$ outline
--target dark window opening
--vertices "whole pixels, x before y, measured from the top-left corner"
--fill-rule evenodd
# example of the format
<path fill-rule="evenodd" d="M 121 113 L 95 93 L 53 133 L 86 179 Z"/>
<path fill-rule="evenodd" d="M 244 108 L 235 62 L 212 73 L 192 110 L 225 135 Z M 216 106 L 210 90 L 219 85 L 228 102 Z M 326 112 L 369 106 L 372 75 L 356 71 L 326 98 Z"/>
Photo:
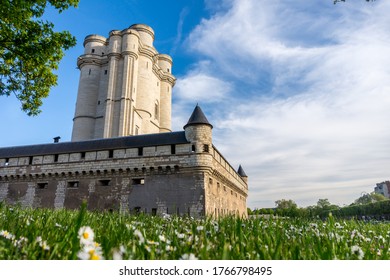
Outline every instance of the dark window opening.
<path fill-rule="evenodd" d="M 33 157 L 30 156 L 29 159 L 29 165 L 32 165 L 33 163 Z"/>
<path fill-rule="evenodd" d="M 145 183 L 145 179 L 143 178 L 134 178 L 136 179 L 132 179 L 132 185 L 144 185 Z"/>
<path fill-rule="evenodd" d="M 92 49 L 91 52 L 94 53 L 95 53 L 95 49 Z"/>
<path fill-rule="evenodd" d="M 143 154 L 143 147 L 139 147 L 138 150 L 138 156 L 142 156 Z"/>
<path fill-rule="evenodd" d="M 91 75 L 91 69 L 89 69 L 89 75 Z"/>
<path fill-rule="evenodd" d="M 9 164 L 9 158 L 6 158 L 5 161 L 5 166 L 8 166 Z"/>
<path fill-rule="evenodd" d="M 141 207 L 134 207 L 134 212 L 135 214 L 139 214 L 141 211 Z"/>
<path fill-rule="evenodd" d="M 104 73 L 106 76 L 108 72 L 108 70 L 105 70 Z"/>
<path fill-rule="evenodd" d="M 98 102 L 98 105 L 102 104 L 101 103 L 100 99 Z"/>
<path fill-rule="evenodd" d="M 109 158 L 113 158 L 114 152 L 113 150 L 109 150 Z"/>
<path fill-rule="evenodd" d="M 87 152 L 82 152 L 81 155 L 81 159 L 85 159 L 86 153 Z"/>
<path fill-rule="evenodd" d="M 176 145 L 172 144 L 174 145 L 171 145 L 171 154 L 176 154 Z"/>
<path fill-rule="evenodd" d="M 99 180 L 99 185 L 102 186 L 110 186 L 111 180 L 109 179 L 101 179 L 103 180 Z"/>
<path fill-rule="evenodd" d="M 156 216 L 157 214 L 157 208 L 152 208 L 152 216 Z"/>
<path fill-rule="evenodd" d="M 192 145 L 192 147 L 191 151 L 194 152 L 196 151 L 196 149 L 195 145 Z"/>
<path fill-rule="evenodd" d="M 46 189 L 48 187 L 48 183 L 46 182 L 39 182 L 41 183 L 37 183 L 37 188 L 40 189 Z"/>
<path fill-rule="evenodd" d="M 159 120 L 159 105 L 157 101 L 155 104 L 155 119 L 158 120 Z"/>
<path fill-rule="evenodd" d="M 78 188 L 79 186 L 79 182 L 77 181 L 70 181 L 67 183 L 67 187 L 70 188 Z"/>
<path fill-rule="evenodd" d="M 170 71 L 170 69 L 168 67 L 167 70 L 168 74 Z"/>
<path fill-rule="evenodd" d="M 203 152 L 207 152 L 208 154 L 209 150 L 209 145 L 208 144 L 204 144 L 203 147 Z"/>
<path fill-rule="evenodd" d="M 54 154 L 54 162 L 58 162 L 59 156 L 57 153 L 55 156 Z"/>

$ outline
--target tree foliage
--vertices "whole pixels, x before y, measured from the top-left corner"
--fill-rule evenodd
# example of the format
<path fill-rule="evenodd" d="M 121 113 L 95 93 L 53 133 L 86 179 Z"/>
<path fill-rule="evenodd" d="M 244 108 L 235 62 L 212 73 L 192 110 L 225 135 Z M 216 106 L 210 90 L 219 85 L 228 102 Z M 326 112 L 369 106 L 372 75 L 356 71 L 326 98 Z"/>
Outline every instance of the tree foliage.
<path fill-rule="evenodd" d="M 373 192 L 371 193 L 365 193 L 361 195 L 358 199 L 356 199 L 352 205 L 362 205 L 377 202 L 381 201 L 388 200 L 387 198 L 380 194 Z"/>
<path fill-rule="evenodd" d="M 287 200 L 286 199 L 283 199 L 275 201 L 276 208 L 280 209 L 284 209 L 297 208 L 297 204 L 292 200 L 291 199 Z"/>
<path fill-rule="evenodd" d="M 52 72 L 58 68 L 58 65 L 64 54 L 64 50 L 68 49 L 76 44 L 76 39 L 68 31 L 58 32 L 54 32 L 54 24 L 41 19 L 47 6 L 51 5 L 60 13 L 72 6 L 77 7 L 79 0 L 38 0 L 34 1 L 24 0 L 1 0 L 0 19 L 0 95 L 7 96 L 13 94 L 20 100 L 22 110 L 30 116 L 39 114 L 42 103 L 42 99 L 49 95 L 50 88 L 57 84 L 57 76 Z"/>

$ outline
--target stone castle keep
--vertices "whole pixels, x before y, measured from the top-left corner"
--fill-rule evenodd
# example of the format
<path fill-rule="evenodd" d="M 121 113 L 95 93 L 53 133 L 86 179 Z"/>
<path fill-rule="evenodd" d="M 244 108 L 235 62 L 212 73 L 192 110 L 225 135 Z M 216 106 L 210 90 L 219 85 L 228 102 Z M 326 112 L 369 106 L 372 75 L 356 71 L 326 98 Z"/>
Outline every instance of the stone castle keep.
<path fill-rule="evenodd" d="M 148 25 L 136 24 L 122 31 L 111 31 L 108 39 L 98 35 L 87 36 L 84 42 L 85 52 L 78 59 L 77 64 L 80 70 L 80 79 L 71 142 L 0 148 L 0 200 L 10 204 L 19 203 L 23 206 L 30 207 L 66 208 L 73 209 L 79 208 L 83 200 L 88 202 L 88 209 L 113 210 L 159 214 L 164 213 L 195 216 L 212 215 L 216 217 L 230 214 L 247 216 L 246 200 L 248 193 L 248 177 L 240 166 L 236 171 L 214 146 L 212 140 L 212 126 L 199 106 L 196 106 L 183 131 L 171 132 L 171 94 L 176 78 L 171 74 L 172 62 L 170 56 L 158 53 L 153 46 L 154 32 Z"/>

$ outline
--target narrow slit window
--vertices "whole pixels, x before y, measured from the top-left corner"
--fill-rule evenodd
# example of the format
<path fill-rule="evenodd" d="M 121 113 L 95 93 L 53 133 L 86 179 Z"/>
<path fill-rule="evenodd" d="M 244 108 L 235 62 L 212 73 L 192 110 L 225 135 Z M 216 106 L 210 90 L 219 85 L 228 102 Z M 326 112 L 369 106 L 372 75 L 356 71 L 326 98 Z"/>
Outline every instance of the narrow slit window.
<path fill-rule="evenodd" d="M 101 179 L 103 180 L 99 180 L 99 185 L 102 186 L 110 186 L 111 182 L 111 180 L 109 179 Z"/>
<path fill-rule="evenodd" d="M 67 187 L 70 188 L 78 188 L 79 186 L 79 182 L 77 181 L 70 181 L 67 183 Z"/>
<path fill-rule="evenodd" d="M 176 145 L 172 144 L 171 147 L 171 154 L 176 154 Z"/>
<path fill-rule="evenodd" d="M 145 183 L 145 179 L 143 178 L 134 178 L 136 179 L 132 179 L 132 185 L 144 185 Z"/>
<path fill-rule="evenodd" d="M 46 182 L 39 182 L 41 183 L 37 183 L 37 188 L 40 189 L 46 189 L 48 187 L 48 183 Z"/>

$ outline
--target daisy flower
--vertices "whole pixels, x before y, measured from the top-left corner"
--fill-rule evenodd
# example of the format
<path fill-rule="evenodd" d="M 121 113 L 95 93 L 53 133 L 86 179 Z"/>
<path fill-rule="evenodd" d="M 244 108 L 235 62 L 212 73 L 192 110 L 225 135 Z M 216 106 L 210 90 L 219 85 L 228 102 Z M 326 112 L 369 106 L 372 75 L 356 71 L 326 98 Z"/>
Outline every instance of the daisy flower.
<path fill-rule="evenodd" d="M 102 254 L 102 252 L 101 247 L 97 247 L 93 244 L 90 244 L 83 247 L 82 250 L 79 251 L 77 255 L 79 259 L 84 260 L 103 260 L 104 258 Z"/>
<path fill-rule="evenodd" d="M 88 245 L 94 242 L 94 233 L 90 227 L 88 226 L 84 226 L 79 229 L 78 233 L 81 245 Z"/>
<path fill-rule="evenodd" d="M 6 238 L 7 239 L 12 239 L 14 236 L 12 234 L 5 230 L 1 230 L 3 231 L 0 231 L 0 236 L 2 236 Z"/>

